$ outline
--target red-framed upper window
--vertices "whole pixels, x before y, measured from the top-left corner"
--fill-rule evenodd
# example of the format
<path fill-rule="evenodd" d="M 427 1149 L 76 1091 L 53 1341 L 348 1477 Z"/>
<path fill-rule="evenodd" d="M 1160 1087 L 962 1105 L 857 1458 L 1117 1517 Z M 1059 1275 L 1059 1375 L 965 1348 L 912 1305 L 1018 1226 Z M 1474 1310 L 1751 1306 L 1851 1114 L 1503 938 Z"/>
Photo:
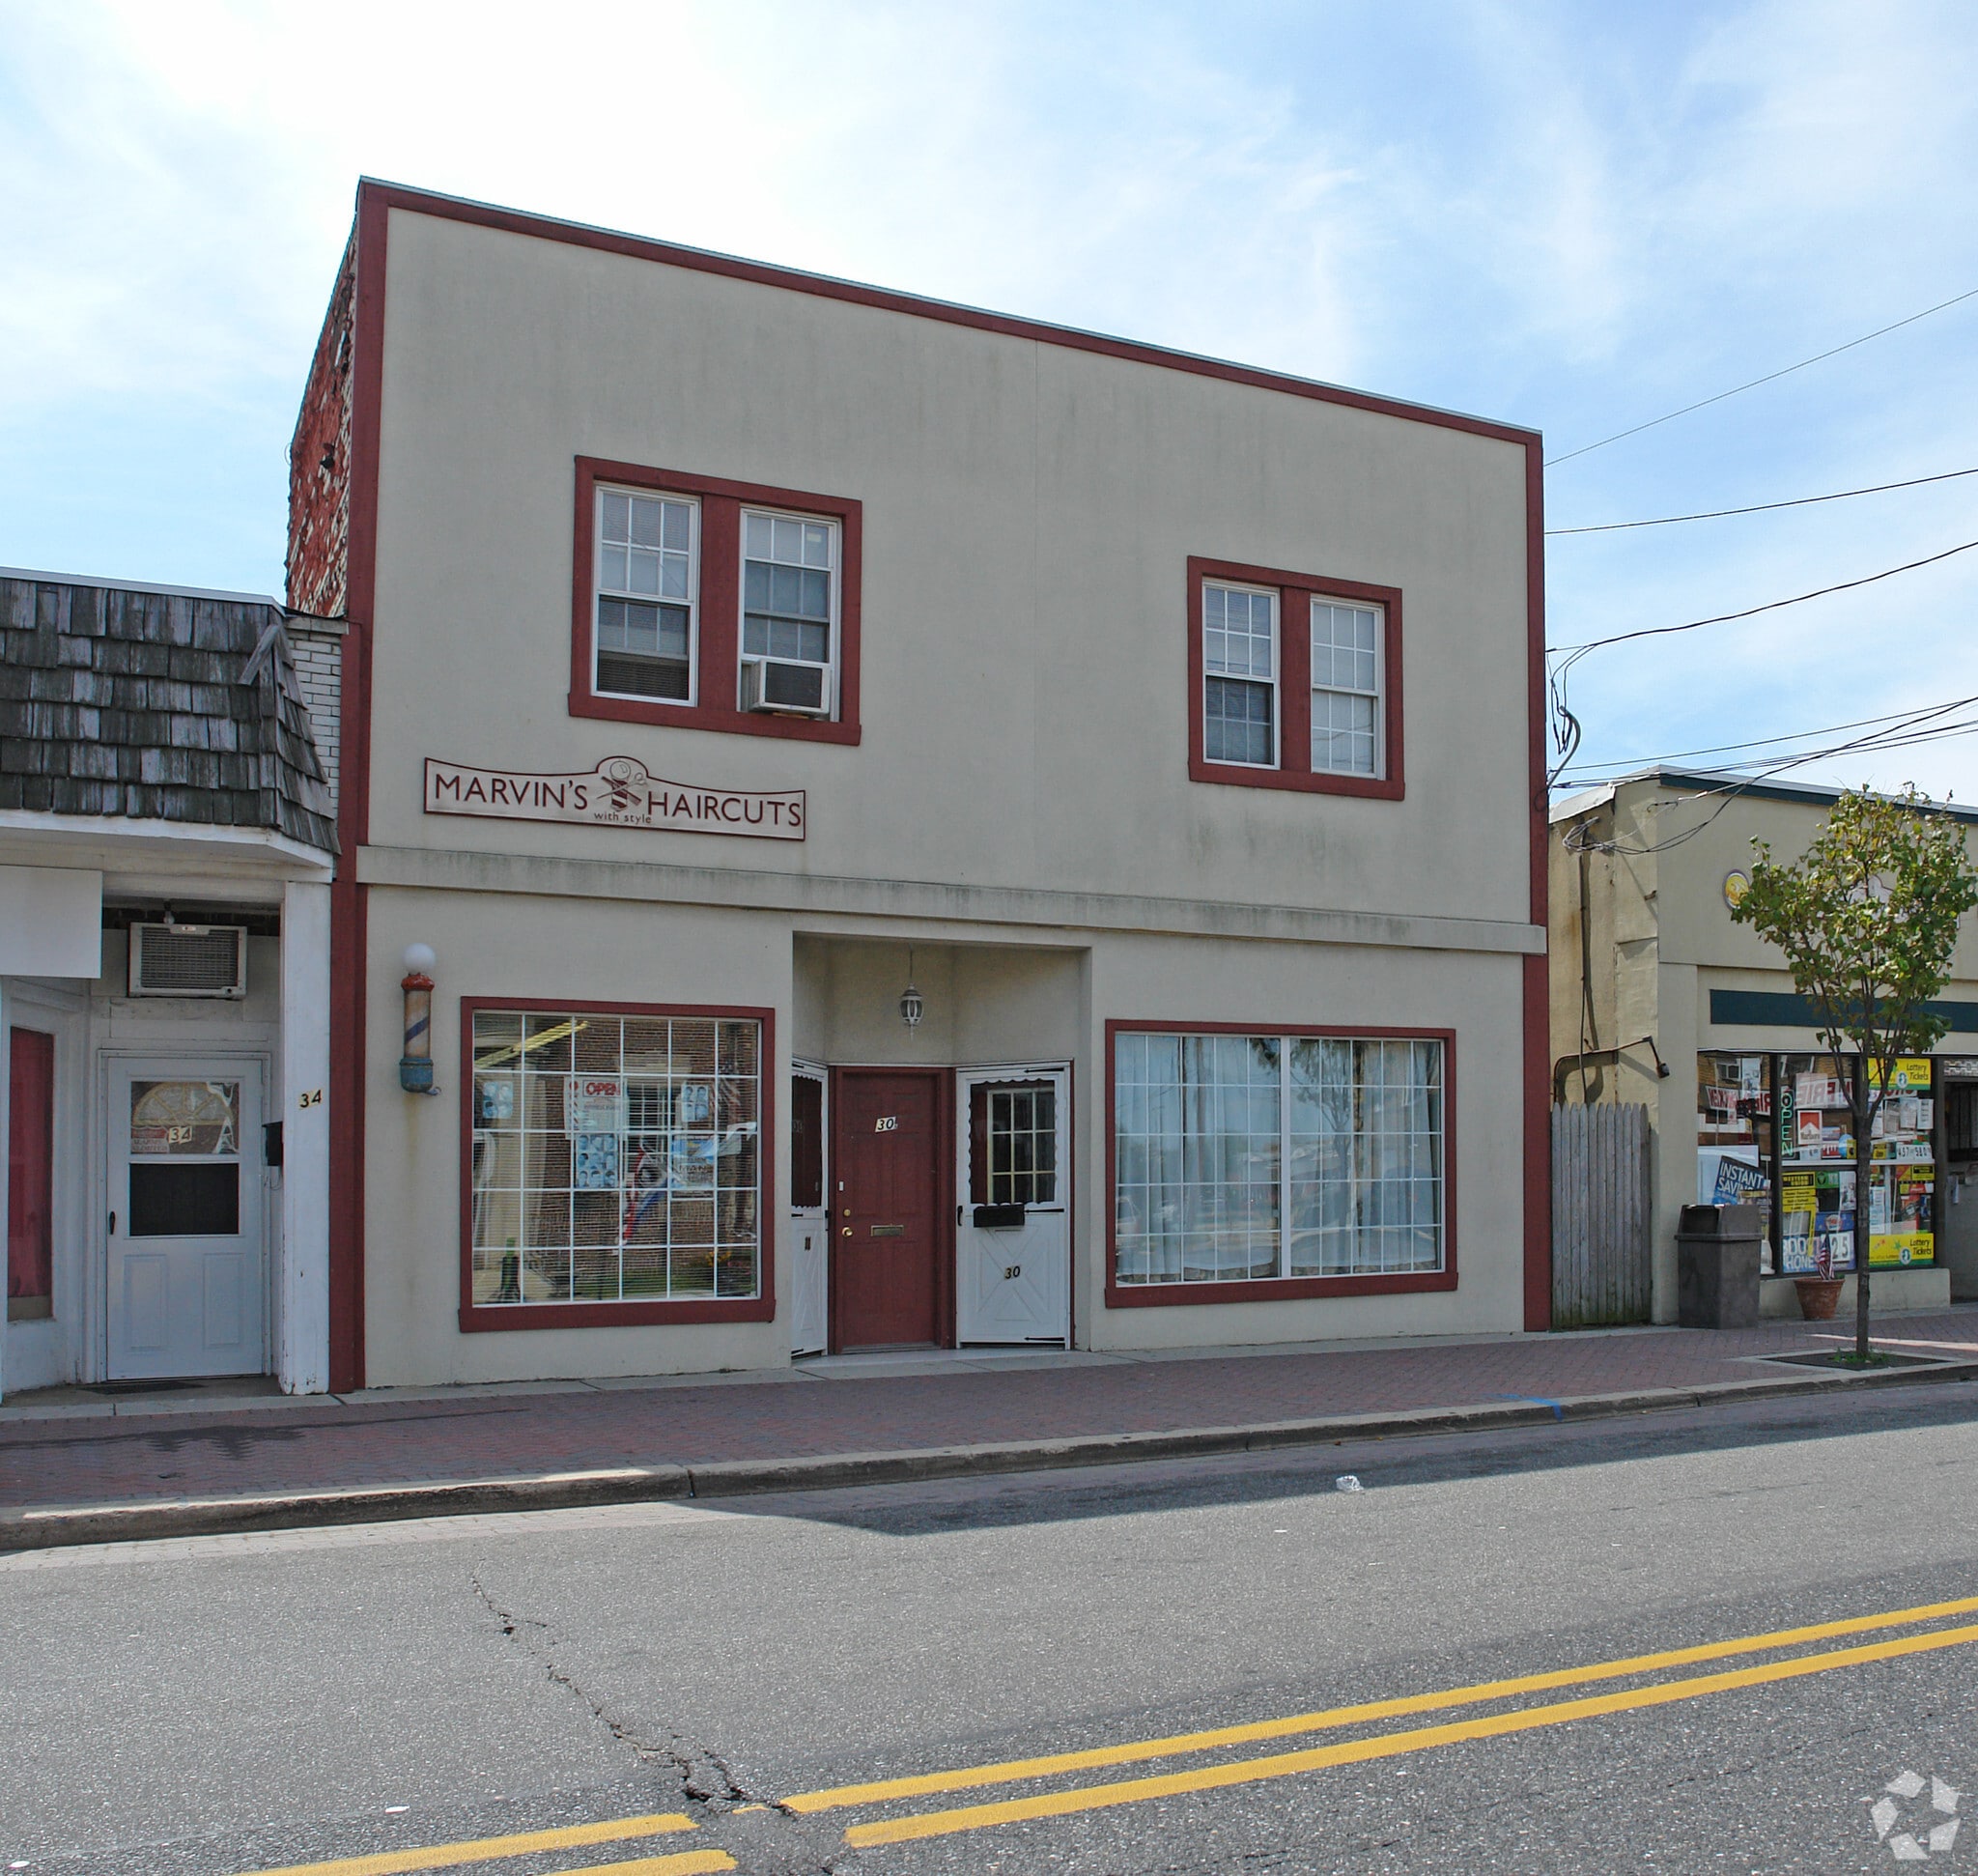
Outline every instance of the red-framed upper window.
<path fill-rule="evenodd" d="M 858 743 L 862 506 L 852 499 L 581 457 L 576 460 L 571 710 L 576 716 L 841 743 Z"/>
<path fill-rule="evenodd" d="M 466 1331 L 774 1320 L 774 1013 L 767 1009 L 466 998 L 461 1005 L 463 1111 L 460 1326 Z"/>
<path fill-rule="evenodd" d="M 1191 780 L 1399 800 L 1404 795 L 1401 679 L 1401 596 L 1399 589 L 1194 556 L 1188 559 L 1189 770 Z"/>

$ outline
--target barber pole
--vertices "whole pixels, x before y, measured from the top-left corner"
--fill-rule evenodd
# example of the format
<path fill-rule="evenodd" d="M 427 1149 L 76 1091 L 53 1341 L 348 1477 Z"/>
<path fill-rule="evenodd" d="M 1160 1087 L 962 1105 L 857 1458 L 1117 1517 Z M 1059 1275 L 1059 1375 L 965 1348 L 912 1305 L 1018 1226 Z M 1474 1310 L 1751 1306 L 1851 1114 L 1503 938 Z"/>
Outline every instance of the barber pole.
<path fill-rule="evenodd" d="M 408 948 L 404 959 L 407 973 L 400 983 L 404 996 L 405 1027 L 404 1049 L 399 1066 L 401 1086 L 406 1092 L 424 1094 L 435 1094 L 431 1054 L 431 1014 L 434 981 L 428 974 L 437 963 L 437 955 L 430 946 L 415 944 Z"/>

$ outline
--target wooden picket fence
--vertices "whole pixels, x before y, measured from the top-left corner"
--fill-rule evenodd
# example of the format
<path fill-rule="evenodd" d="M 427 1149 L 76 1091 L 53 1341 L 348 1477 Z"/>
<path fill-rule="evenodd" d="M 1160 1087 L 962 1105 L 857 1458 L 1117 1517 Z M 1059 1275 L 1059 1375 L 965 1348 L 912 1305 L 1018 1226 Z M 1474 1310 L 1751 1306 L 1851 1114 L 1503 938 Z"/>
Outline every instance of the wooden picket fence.
<path fill-rule="evenodd" d="M 1552 1111 L 1552 1325 L 1563 1328 L 1644 1322 L 1650 1319 L 1652 1218 L 1649 1119 L 1646 1105 L 1555 1106 Z"/>

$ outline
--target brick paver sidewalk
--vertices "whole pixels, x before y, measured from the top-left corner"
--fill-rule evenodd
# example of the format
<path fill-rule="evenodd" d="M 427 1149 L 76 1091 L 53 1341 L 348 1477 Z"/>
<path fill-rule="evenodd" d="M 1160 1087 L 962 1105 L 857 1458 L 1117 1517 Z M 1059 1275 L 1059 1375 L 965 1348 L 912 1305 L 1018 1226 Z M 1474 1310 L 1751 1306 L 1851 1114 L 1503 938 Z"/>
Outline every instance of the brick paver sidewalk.
<path fill-rule="evenodd" d="M 1641 1390 L 1701 1388 L 1794 1375 L 1751 1357 L 1836 1344 L 1847 1327 L 1785 1322 L 1739 1333 L 1677 1330 L 1576 1334 L 1398 1348 L 1159 1359 L 876 1378 L 505 1391 L 364 1400 L 156 1411 L 103 1417 L 10 1417 L 0 1425 L 0 1511 L 333 1492 L 413 1483 L 527 1478 L 606 1468 L 691 1465 L 1263 1425 L 1348 1414 L 1486 1407 L 1511 1401 L 1556 1401 Z M 1978 1308 L 1883 1320 L 1879 1347 L 1978 1361 Z"/>

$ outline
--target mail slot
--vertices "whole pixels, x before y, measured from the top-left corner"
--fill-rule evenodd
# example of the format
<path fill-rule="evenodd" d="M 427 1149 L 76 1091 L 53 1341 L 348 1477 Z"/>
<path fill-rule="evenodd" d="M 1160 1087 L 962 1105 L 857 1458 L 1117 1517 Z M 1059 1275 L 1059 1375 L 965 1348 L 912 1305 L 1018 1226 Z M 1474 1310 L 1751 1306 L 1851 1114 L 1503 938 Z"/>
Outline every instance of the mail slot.
<path fill-rule="evenodd" d="M 973 1209 L 973 1225 L 978 1229 L 1004 1230 L 1021 1228 L 1026 1221 L 1027 1208 L 1025 1203 L 995 1205 L 977 1205 Z"/>
<path fill-rule="evenodd" d="M 870 1235 L 874 1237 L 903 1236 L 905 1228 L 902 1224 L 891 1223 L 890 1224 L 875 1224 L 870 1227 Z"/>

